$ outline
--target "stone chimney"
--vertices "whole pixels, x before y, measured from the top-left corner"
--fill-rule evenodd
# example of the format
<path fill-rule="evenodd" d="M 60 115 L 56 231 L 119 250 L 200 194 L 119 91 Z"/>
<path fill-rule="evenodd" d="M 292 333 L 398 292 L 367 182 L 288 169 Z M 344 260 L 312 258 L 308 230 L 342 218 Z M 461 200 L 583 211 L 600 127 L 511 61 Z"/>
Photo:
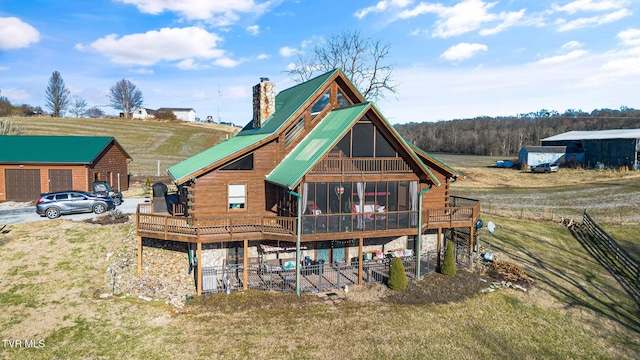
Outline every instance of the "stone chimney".
<path fill-rule="evenodd" d="M 253 87 L 253 128 L 260 128 L 265 122 L 275 111 L 275 84 L 269 81 L 269 79 L 264 77 L 260 79 L 260 83 Z"/>

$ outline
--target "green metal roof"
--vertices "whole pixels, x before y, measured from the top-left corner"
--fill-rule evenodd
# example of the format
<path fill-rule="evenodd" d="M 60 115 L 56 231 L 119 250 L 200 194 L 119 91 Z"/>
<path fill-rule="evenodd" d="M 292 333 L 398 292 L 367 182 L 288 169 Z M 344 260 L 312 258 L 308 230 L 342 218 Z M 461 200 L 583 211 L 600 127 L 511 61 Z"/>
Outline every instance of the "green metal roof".
<path fill-rule="evenodd" d="M 335 145 L 351 127 L 369 109 L 370 103 L 363 103 L 352 107 L 339 109 L 331 111 L 288 155 L 266 178 L 267 181 L 287 188 L 292 189 L 300 182 L 302 178 L 328 151 L 332 149 Z"/>
<path fill-rule="evenodd" d="M 174 180 L 180 183 L 194 173 L 239 151 L 252 145 L 269 136 L 271 134 L 256 134 L 250 135 L 246 134 L 242 135 L 239 134 L 228 140 L 218 144 L 179 163 L 172 166 L 167 170 Z"/>
<path fill-rule="evenodd" d="M 0 135 L 0 162 L 5 163 L 67 163 L 88 164 L 92 163 L 99 154 L 113 141 L 118 142 L 112 137 L 68 136 L 33 136 L 11 135 Z M 125 151 L 126 157 L 130 157 Z"/>
<path fill-rule="evenodd" d="M 276 95 L 276 110 L 263 124 L 260 128 L 253 129 L 251 121 L 235 137 L 214 146 L 179 163 L 172 166 L 167 170 L 172 178 L 179 183 L 183 182 L 195 173 L 200 171 L 252 145 L 277 133 L 284 124 L 308 102 L 311 97 L 331 79 L 340 70 L 336 69 L 305 82 L 285 90 Z"/>

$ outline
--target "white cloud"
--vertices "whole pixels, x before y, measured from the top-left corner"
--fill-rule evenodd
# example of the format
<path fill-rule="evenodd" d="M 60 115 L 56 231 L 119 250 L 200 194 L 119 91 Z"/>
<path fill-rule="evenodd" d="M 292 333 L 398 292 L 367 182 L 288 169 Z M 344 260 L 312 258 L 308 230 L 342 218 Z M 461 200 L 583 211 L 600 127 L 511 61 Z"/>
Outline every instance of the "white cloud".
<path fill-rule="evenodd" d="M 299 53 L 299 50 L 297 49 L 285 46 L 285 47 L 280 48 L 279 53 L 282 57 L 290 57 L 295 55 Z"/>
<path fill-rule="evenodd" d="M 640 46 L 640 29 L 632 28 L 622 31 L 617 34 L 617 38 L 620 39 L 620 43 L 623 45 L 632 46 Z"/>
<path fill-rule="evenodd" d="M 524 16 L 526 10 L 522 9 L 517 12 L 510 12 L 505 14 L 501 14 L 502 19 L 503 17 L 503 22 L 492 28 L 488 29 L 484 29 L 480 30 L 480 35 L 492 35 L 500 32 L 508 28 L 517 24 Z"/>
<path fill-rule="evenodd" d="M 235 67 L 241 63 L 242 62 L 238 61 L 225 57 L 217 59 L 212 63 L 215 65 L 222 67 L 232 68 Z"/>
<path fill-rule="evenodd" d="M 252 35 L 256 36 L 260 33 L 260 29 L 259 25 L 251 25 L 246 28 L 247 32 L 248 32 Z"/>
<path fill-rule="evenodd" d="M 552 64 L 565 63 L 582 57 L 588 53 L 587 51 L 583 50 L 575 50 L 566 54 L 548 57 L 540 60 L 536 63 L 541 64 Z"/>
<path fill-rule="evenodd" d="M 461 43 L 451 47 L 444 52 L 440 57 L 440 58 L 451 61 L 459 61 L 470 58 L 481 52 L 485 52 L 489 49 L 486 45 L 477 43 Z"/>
<path fill-rule="evenodd" d="M 577 0 L 562 6 L 556 4 L 552 5 L 552 9 L 559 12 L 565 12 L 569 14 L 572 14 L 583 11 L 607 11 L 616 9 L 620 9 L 628 5 L 629 1 L 625 0 L 602 0 L 598 1 L 588 0 Z"/>
<path fill-rule="evenodd" d="M 4 66 L 0 66 L 0 71 L 5 71 L 9 70 L 9 67 Z"/>
<path fill-rule="evenodd" d="M 360 19 L 364 18 L 367 15 L 371 13 L 377 13 L 384 12 L 392 8 L 403 8 L 409 5 L 413 0 L 382 0 L 372 6 L 368 7 L 356 11 L 355 16 Z"/>
<path fill-rule="evenodd" d="M 561 48 L 566 50 L 569 49 L 573 49 L 582 47 L 583 45 L 581 42 L 577 41 L 570 41 L 564 44 L 563 44 Z"/>
<path fill-rule="evenodd" d="M 108 35 L 95 41 L 87 46 L 78 43 L 75 48 L 81 51 L 89 50 L 100 53 L 106 56 L 112 61 L 119 64 L 149 66 L 162 61 L 172 61 L 193 58 L 211 59 L 224 56 L 224 51 L 216 48 L 218 43 L 223 40 L 217 35 L 196 27 L 188 27 L 186 28 L 164 28 L 158 31 L 149 31 L 145 33 L 126 35 L 119 38 L 116 34 Z"/>
<path fill-rule="evenodd" d="M 410 35 L 415 36 L 425 36 L 429 34 L 429 31 L 425 29 L 418 28 L 416 29 L 410 33 Z"/>
<path fill-rule="evenodd" d="M 396 19 L 407 19 L 430 13 L 436 14 L 438 18 L 435 24 L 435 29 L 432 34 L 433 37 L 449 38 L 447 37 L 457 36 L 480 29 L 486 25 L 497 23 L 492 28 L 481 30 L 481 35 L 489 35 L 494 34 L 514 25 L 523 17 L 525 10 L 523 9 L 516 12 L 512 12 L 490 13 L 490 9 L 498 3 L 494 2 L 490 3 L 479 0 L 465 0 L 449 7 L 439 3 L 435 4 L 422 2 L 411 9 L 407 9 L 400 12 L 396 15 Z"/>
<path fill-rule="evenodd" d="M 196 61 L 192 58 L 188 58 L 183 60 L 176 64 L 176 67 L 182 70 L 198 70 L 206 68 L 208 68 L 209 67 L 195 62 Z"/>
<path fill-rule="evenodd" d="M 0 89 L 2 90 L 2 94 L 1 95 L 7 98 L 10 102 L 15 103 L 27 100 L 29 100 L 32 95 L 26 90 L 24 89 Z"/>
<path fill-rule="evenodd" d="M 270 56 L 270 55 L 262 53 L 263 54 L 259 54 L 256 58 L 258 60 L 265 60 L 271 57 Z"/>
<path fill-rule="evenodd" d="M 569 21 L 560 20 L 559 23 L 560 25 L 559 30 L 560 32 L 578 29 L 588 27 L 593 27 L 617 21 L 625 17 L 633 15 L 630 11 L 626 9 L 622 9 L 615 12 L 603 15 L 596 16 L 585 18 L 581 18 Z"/>
<path fill-rule="evenodd" d="M 241 13 L 263 14 L 274 1 L 266 1 L 261 3 L 257 3 L 253 0 L 146 0 L 117 0 L 123 3 L 134 5 L 142 12 L 156 15 L 166 11 L 176 12 L 181 16 L 191 20 L 205 20 L 210 23 L 219 26 L 226 26 L 237 22 Z"/>
<path fill-rule="evenodd" d="M 146 75 L 153 75 L 154 73 L 154 71 L 150 69 L 144 68 L 140 68 L 138 69 L 132 69 L 128 71 L 131 73 Z"/>
<path fill-rule="evenodd" d="M 38 42 L 40 39 L 40 35 L 37 29 L 30 25 L 15 17 L 0 17 L 0 50 L 6 50 L 23 48 L 28 46 L 32 43 Z"/>

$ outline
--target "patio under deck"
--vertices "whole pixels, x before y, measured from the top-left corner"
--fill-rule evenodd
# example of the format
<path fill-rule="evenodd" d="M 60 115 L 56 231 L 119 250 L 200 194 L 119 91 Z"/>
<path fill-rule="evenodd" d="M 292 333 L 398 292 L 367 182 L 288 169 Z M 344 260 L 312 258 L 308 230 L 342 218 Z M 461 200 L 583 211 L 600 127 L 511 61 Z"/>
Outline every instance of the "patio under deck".
<path fill-rule="evenodd" d="M 238 241 L 244 241 L 244 252 L 248 253 L 248 241 L 253 240 L 275 240 L 295 242 L 297 237 L 297 218 L 271 216 L 196 218 L 152 213 L 152 204 L 140 204 L 137 209 L 136 218 L 138 241 L 138 273 L 142 273 L 142 237 L 174 241 L 197 243 L 197 257 L 202 259 L 202 243 Z M 309 215 L 303 216 L 302 232 L 299 237 L 301 242 L 349 239 L 359 239 L 358 259 L 362 259 L 364 239 L 369 238 L 418 235 L 417 224 L 417 211 L 352 214 L 338 214 L 346 219 L 350 226 L 343 228 L 341 222 L 332 225 L 329 218 L 337 215 L 326 215 L 324 226 L 317 226 L 323 215 Z M 472 206 L 455 206 L 433 209 L 423 209 L 421 235 L 425 230 L 436 229 L 440 240 L 443 228 L 469 227 L 471 239 L 480 211 L 480 203 L 476 200 L 452 197 L 452 204 L 468 204 Z M 246 289 L 250 286 L 252 276 L 262 279 L 264 268 L 254 272 L 245 258 L 242 268 L 242 287 Z M 354 271 L 356 284 L 362 284 L 368 268 L 359 262 Z M 205 280 L 203 276 L 203 267 L 199 266 L 197 272 L 197 278 L 203 281 L 198 284 L 198 294 L 202 293 Z M 291 286 L 291 281 L 281 277 L 283 284 Z M 470 244 L 467 250 L 471 253 L 474 244 Z M 310 227 L 305 224 L 310 218 L 312 223 Z M 437 252 L 441 250 L 439 240 Z M 306 286 L 303 280 L 300 287 Z M 398 218 L 393 220 L 396 214 Z"/>

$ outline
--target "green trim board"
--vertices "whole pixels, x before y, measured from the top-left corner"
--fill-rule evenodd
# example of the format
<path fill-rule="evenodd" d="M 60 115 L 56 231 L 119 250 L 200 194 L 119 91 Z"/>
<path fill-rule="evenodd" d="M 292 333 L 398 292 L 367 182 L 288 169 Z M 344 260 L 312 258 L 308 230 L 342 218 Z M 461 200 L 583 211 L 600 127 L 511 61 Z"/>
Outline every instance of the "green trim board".
<path fill-rule="evenodd" d="M 114 137 L 69 136 L 35 136 L 13 135 L 0 135 L 0 163 L 54 163 L 77 164 L 91 164 L 100 154 L 107 147 L 113 142 L 122 150 L 128 159 L 132 159 L 131 157 L 117 141 Z"/>

